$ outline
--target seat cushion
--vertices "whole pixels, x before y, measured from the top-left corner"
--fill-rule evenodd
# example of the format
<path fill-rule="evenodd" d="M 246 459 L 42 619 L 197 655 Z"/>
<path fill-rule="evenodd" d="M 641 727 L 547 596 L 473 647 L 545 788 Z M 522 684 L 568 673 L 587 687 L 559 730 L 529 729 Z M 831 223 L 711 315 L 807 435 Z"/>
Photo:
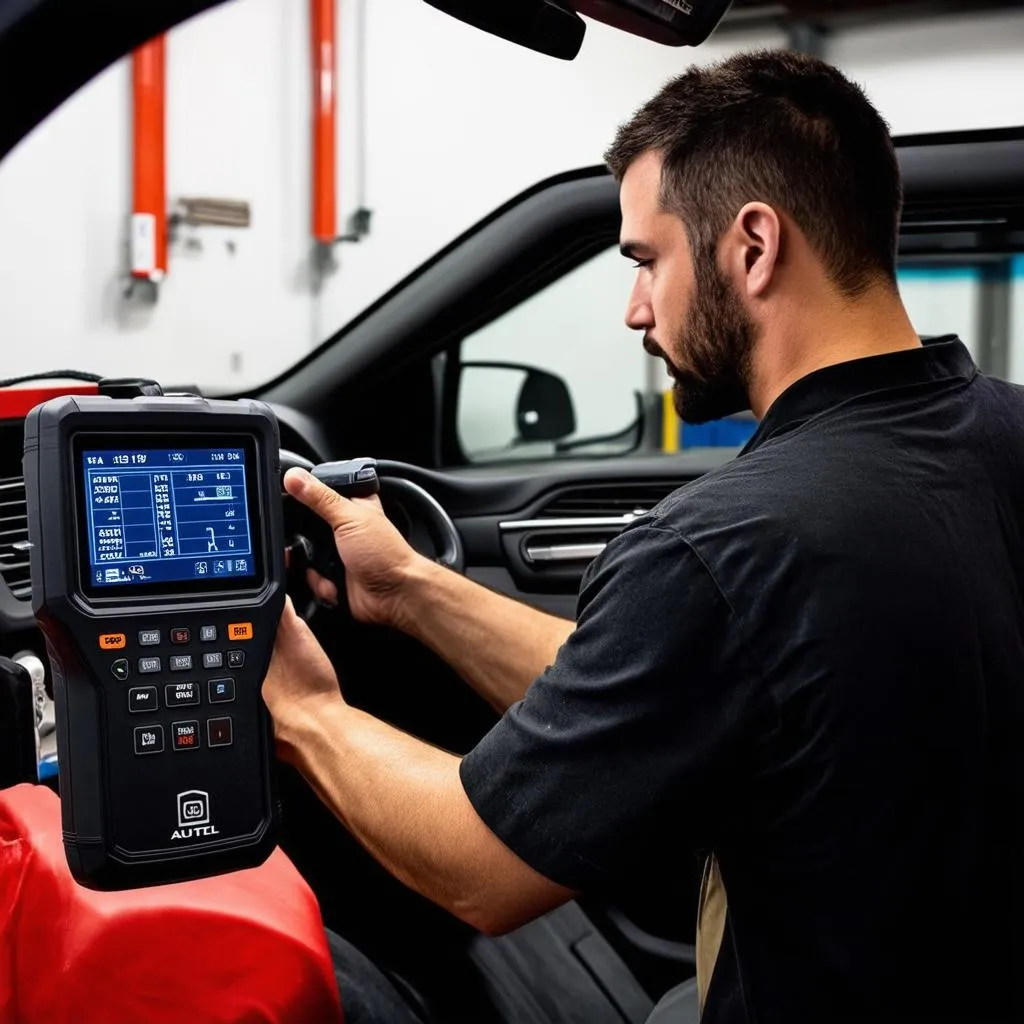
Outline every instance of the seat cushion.
<path fill-rule="evenodd" d="M 647 1019 L 646 1024 L 698 1024 L 699 1016 L 697 986 L 694 978 L 675 987 L 663 996 Z"/>
<path fill-rule="evenodd" d="M 80 887 L 71 877 L 63 854 L 59 799 L 43 786 L 19 785 L 0 792 L 0 994 L 0 1024 L 107 1024 L 116 1020 L 168 1024 L 197 1019 L 207 1024 L 340 1022 L 342 1018 L 331 960 L 316 898 L 286 856 L 278 849 L 261 867 L 192 882 L 121 892 L 96 892 Z"/>

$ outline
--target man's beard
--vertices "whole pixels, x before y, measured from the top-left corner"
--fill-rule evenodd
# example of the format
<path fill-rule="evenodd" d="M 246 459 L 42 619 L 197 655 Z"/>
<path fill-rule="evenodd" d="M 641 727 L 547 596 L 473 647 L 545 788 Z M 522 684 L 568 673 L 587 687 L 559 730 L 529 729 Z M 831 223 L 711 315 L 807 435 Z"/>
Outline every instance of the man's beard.
<path fill-rule="evenodd" d="M 752 351 L 756 336 L 756 329 L 751 319 L 719 270 L 712 252 L 695 261 L 695 295 L 684 324 L 670 351 L 686 355 L 686 368 L 679 367 L 658 343 L 646 338 L 644 344 L 647 351 L 665 359 L 674 380 L 673 403 L 681 421 L 692 424 L 701 424 L 748 409 Z"/>

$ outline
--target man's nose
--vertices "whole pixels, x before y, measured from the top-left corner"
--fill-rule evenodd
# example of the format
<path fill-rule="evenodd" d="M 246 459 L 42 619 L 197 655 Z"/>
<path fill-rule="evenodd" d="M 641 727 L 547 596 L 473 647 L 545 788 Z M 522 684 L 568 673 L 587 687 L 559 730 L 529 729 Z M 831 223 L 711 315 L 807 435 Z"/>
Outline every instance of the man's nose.
<path fill-rule="evenodd" d="M 649 330 L 654 327 L 654 317 L 649 295 L 642 281 L 638 279 L 635 283 L 627 305 L 625 320 L 626 326 L 633 330 Z"/>

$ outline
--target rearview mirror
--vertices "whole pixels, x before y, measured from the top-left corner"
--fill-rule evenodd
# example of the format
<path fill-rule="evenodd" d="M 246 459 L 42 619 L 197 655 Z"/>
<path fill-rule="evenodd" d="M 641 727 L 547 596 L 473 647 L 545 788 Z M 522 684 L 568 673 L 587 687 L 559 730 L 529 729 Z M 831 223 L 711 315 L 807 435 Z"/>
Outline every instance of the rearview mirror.
<path fill-rule="evenodd" d="M 544 54 L 565 60 L 573 60 L 579 52 L 585 33 L 585 23 L 569 5 L 558 0 L 472 0 L 425 0 L 432 6 L 462 21 L 487 32 Z"/>
<path fill-rule="evenodd" d="M 586 28 L 580 13 L 628 32 L 671 46 L 696 46 L 705 41 L 727 12 L 733 0 L 425 0 L 432 6 L 462 21 L 495 35 L 536 51 L 565 60 L 575 59 L 581 47 Z"/>

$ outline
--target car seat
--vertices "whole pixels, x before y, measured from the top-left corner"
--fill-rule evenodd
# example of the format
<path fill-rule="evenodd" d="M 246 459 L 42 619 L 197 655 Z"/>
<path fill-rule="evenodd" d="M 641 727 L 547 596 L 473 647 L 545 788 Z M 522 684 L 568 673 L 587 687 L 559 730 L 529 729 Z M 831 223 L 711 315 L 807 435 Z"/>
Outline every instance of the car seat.
<path fill-rule="evenodd" d="M 661 998 L 648 1018 L 645 1024 L 698 1024 L 699 1019 L 698 996 L 696 979 L 691 979 L 670 990 Z"/>
<path fill-rule="evenodd" d="M 75 884 L 64 857 L 58 796 L 44 786 L 22 784 L 0 792 L 0 1024 L 178 1024 L 189 1019 L 211 1024 L 340 1024 L 342 1015 L 328 946 L 315 896 L 282 851 L 277 850 L 261 867 L 197 881 L 122 892 L 95 892 Z"/>

